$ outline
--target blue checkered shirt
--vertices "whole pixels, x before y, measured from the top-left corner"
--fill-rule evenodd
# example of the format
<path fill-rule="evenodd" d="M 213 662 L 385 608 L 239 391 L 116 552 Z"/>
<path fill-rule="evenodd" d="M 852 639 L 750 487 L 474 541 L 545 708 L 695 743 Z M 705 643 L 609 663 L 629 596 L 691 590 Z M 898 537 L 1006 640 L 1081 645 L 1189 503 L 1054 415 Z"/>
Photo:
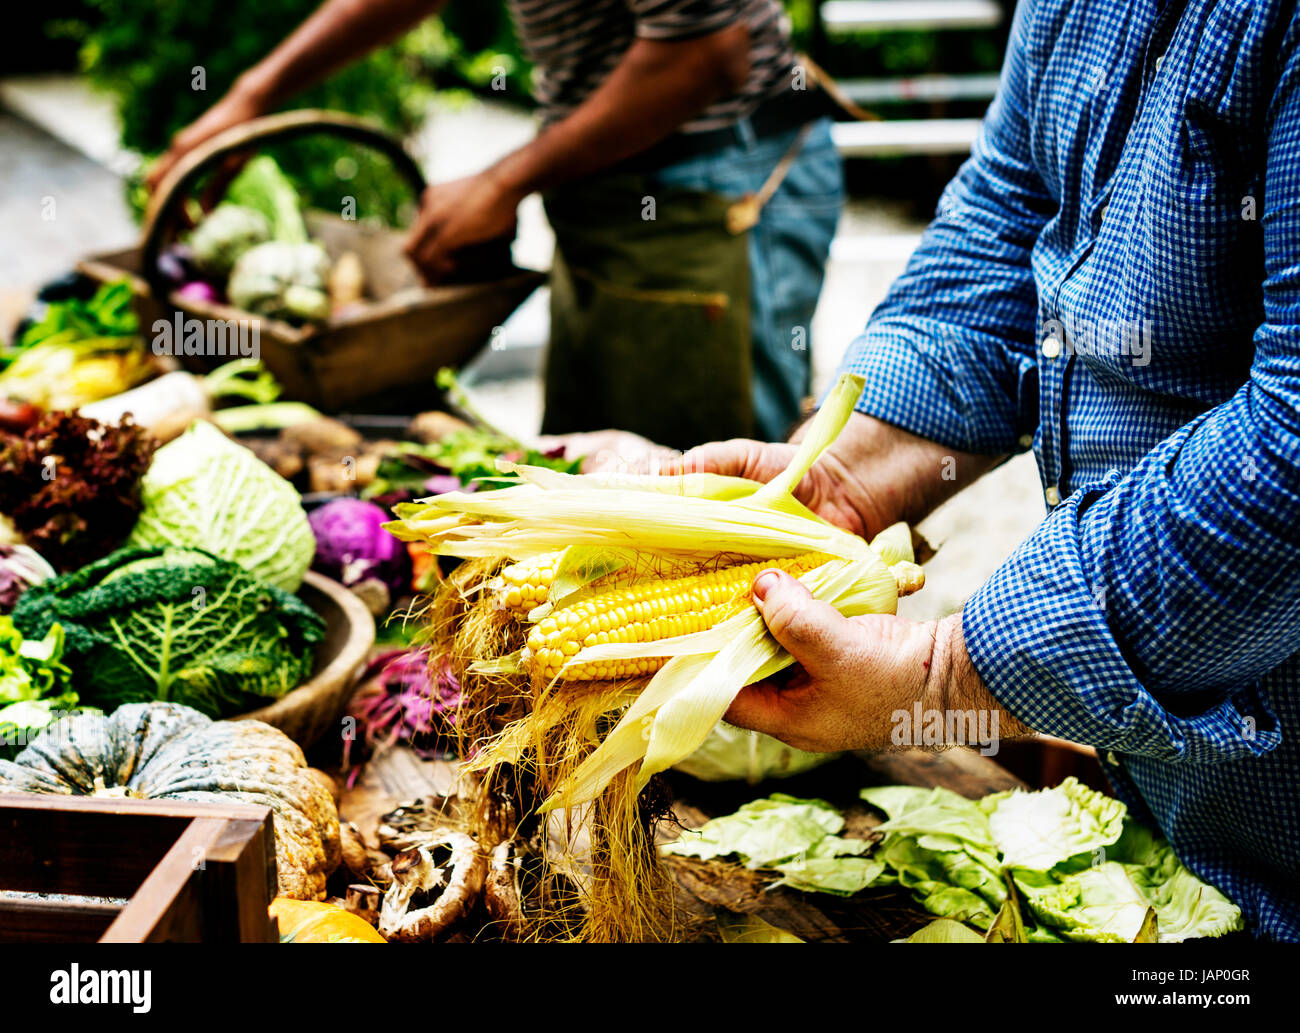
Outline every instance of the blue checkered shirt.
<path fill-rule="evenodd" d="M 1021 0 L 1000 85 L 970 159 L 947 189 L 915 255 L 846 357 L 843 367 L 868 377 L 860 410 L 956 449 L 996 455 L 1034 449 L 1049 513 L 1039 528 L 966 604 L 962 624 L 971 659 L 998 702 L 1033 728 L 1097 747 L 1110 780 L 1139 816 L 1160 826 L 1186 864 L 1237 901 L 1257 936 L 1300 940 L 1300 23 L 1291 4 L 1268 0 Z"/>

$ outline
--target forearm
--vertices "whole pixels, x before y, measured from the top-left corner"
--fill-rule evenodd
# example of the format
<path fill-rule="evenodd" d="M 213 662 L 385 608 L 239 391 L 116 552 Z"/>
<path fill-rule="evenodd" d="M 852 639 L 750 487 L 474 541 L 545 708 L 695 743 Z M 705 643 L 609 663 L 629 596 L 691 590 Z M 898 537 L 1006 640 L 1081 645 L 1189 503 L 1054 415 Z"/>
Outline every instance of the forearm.
<path fill-rule="evenodd" d="M 855 413 L 822 460 L 857 498 L 868 500 L 872 511 L 866 515 L 865 527 L 882 528 L 901 520 L 915 524 L 960 490 L 974 482 L 999 461 L 1000 457 L 961 451 L 918 436 L 875 417 Z M 802 438 L 806 424 L 791 437 L 796 442 Z"/>
<path fill-rule="evenodd" d="M 493 171 L 513 194 L 521 197 L 601 171 L 664 139 L 716 100 L 739 86 L 748 74 L 748 30 L 739 22 L 720 31 L 688 41 L 637 40 L 602 85 L 568 117 L 543 131 L 534 141 L 500 161 Z"/>
<path fill-rule="evenodd" d="M 989 714 L 990 722 L 981 726 L 994 728 L 998 738 L 1004 740 L 1032 734 L 1033 730 L 1001 705 L 986 686 L 972 663 L 965 646 L 961 612 L 928 625 L 932 633 L 933 643 L 927 667 L 927 676 L 920 698 L 923 710 L 944 714 L 973 711 L 977 714 Z"/>
<path fill-rule="evenodd" d="M 269 110 L 338 69 L 398 37 L 415 25 L 444 6 L 446 0 L 327 0 L 286 39 L 261 61 L 242 75 L 233 89 Z"/>

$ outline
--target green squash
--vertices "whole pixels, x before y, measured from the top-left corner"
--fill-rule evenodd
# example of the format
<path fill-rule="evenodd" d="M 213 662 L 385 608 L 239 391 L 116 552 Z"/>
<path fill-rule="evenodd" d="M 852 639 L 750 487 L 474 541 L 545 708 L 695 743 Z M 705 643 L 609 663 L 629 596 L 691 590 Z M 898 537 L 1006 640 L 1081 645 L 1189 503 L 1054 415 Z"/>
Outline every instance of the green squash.
<path fill-rule="evenodd" d="M 324 899 L 327 877 L 341 861 L 338 815 L 331 795 L 307 766 L 302 750 L 279 730 L 258 721 L 214 721 L 190 708 L 172 702 L 125 704 L 111 715 L 77 714 L 52 724 L 12 761 L 0 760 L 0 791 L 262 805 L 272 809 L 279 895 L 304 900 Z"/>

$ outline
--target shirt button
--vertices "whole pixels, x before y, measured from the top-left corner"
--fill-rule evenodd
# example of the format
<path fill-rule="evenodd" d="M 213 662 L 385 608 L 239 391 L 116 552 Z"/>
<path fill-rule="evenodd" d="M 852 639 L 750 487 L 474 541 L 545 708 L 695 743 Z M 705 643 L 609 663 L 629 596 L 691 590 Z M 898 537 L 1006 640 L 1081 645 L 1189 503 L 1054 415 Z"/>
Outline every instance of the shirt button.
<path fill-rule="evenodd" d="M 1099 221 L 1104 222 L 1107 214 L 1108 208 L 1108 204 L 1104 204 L 1101 208 L 1099 214 Z"/>
<path fill-rule="evenodd" d="M 1054 335 L 1049 335 L 1042 343 L 1041 349 L 1044 356 L 1048 359 L 1054 359 L 1061 353 L 1062 347 L 1060 339 Z"/>
<path fill-rule="evenodd" d="M 1025 434 L 1019 437 L 1019 442 L 1022 447 L 1028 448 L 1032 446 L 1033 442 L 1033 434 Z"/>
<path fill-rule="evenodd" d="M 1164 60 L 1164 55 L 1162 54 L 1155 59 L 1154 66 L 1154 70 L 1156 74 L 1159 74 Z"/>
<path fill-rule="evenodd" d="M 1060 494 L 1058 489 L 1055 485 L 1046 487 L 1044 494 L 1047 504 L 1052 507 L 1057 506 L 1060 502 Z"/>
<path fill-rule="evenodd" d="M 1106 752 L 1106 759 L 1109 764 L 1114 765 L 1118 764 L 1117 758 L 1115 753 L 1112 749 Z"/>

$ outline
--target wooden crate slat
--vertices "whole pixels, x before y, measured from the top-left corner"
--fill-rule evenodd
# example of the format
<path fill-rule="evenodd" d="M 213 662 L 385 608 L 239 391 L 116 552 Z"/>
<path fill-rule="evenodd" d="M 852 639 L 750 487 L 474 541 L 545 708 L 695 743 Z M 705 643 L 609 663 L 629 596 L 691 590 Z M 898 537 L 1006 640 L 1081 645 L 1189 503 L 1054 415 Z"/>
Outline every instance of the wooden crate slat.
<path fill-rule="evenodd" d="M 129 898 L 125 908 L 102 902 L 0 897 L 0 940 L 74 942 L 98 939 L 102 942 L 264 942 L 275 938 L 267 908 L 276 888 L 273 828 L 268 807 L 26 794 L 0 795 L 0 890 Z"/>
<path fill-rule="evenodd" d="M 29 807 L 10 807 L 0 803 L 0 890 L 116 897 L 129 897 L 164 855 L 189 821 L 189 817 L 95 811 L 87 812 L 55 807 L 45 810 Z"/>
<path fill-rule="evenodd" d="M 100 901 L 54 900 L 31 898 L 0 898 L 0 943 L 47 942 L 53 938 L 66 943 L 85 943 L 97 941 L 122 910 L 121 905 Z"/>

